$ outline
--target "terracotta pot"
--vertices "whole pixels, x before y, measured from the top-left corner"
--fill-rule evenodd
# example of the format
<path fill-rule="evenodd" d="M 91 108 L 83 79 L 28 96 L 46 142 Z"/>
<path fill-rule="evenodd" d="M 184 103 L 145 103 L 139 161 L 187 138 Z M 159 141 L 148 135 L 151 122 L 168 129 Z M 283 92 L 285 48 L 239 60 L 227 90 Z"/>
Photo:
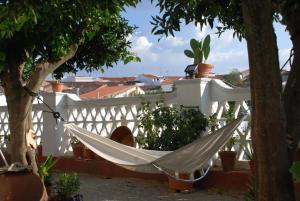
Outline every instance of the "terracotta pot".
<path fill-rule="evenodd" d="M 255 164 L 253 160 L 249 160 L 248 162 L 250 169 L 250 171 L 253 175 L 255 172 Z"/>
<path fill-rule="evenodd" d="M 220 151 L 219 154 L 221 161 L 223 169 L 223 171 L 227 172 L 228 171 L 233 171 L 234 169 L 236 158 L 236 154 L 238 154 L 234 151 Z"/>
<path fill-rule="evenodd" d="M 86 160 L 93 160 L 95 156 L 95 153 L 89 149 L 85 147 L 84 149 L 84 153 L 83 153 L 85 161 Z"/>
<path fill-rule="evenodd" d="M 64 85 L 62 83 L 58 82 L 52 82 L 51 84 L 53 92 L 62 92 L 64 88 Z"/>
<path fill-rule="evenodd" d="M 84 148 L 83 144 L 79 143 L 77 144 L 71 144 L 73 151 L 73 155 L 75 159 L 82 160 L 83 158 L 83 154 Z"/>
<path fill-rule="evenodd" d="M 193 187 L 193 182 L 192 182 L 177 180 L 176 179 L 172 177 L 168 177 L 168 180 L 169 188 L 174 190 L 177 191 L 188 191 L 192 189 Z M 188 180 L 189 178 L 190 177 L 186 174 L 180 173 L 179 176 L 179 178 Z"/>
<path fill-rule="evenodd" d="M 47 201 L 48 197 L 44 186 L 42 182 L 39 177 L 36 174 L 32 173 L 9 173 L 0 175 L 0 200 L 19 201 Z"/>
<path fill-rule="evenodd" d="M 212 70 L 213 66 L 214 65 L 208 64 L 204 64 L 202 63 L 197 65 L 198 71 L 196 75 L 196 78 L 210 77 L 209 76 Z"/>

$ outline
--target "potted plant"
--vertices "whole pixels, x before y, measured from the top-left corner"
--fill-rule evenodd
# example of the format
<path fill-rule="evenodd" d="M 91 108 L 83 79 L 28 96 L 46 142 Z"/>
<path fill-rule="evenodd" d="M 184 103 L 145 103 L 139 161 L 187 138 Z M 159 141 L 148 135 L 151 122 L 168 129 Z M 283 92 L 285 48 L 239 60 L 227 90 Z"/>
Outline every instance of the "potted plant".
<path fill-rule="evenodd" d="M 236 151 L 232 151 L 232 149 L 236 142 L 236 138 L 235 137 L 231 137 L 227 143 L 224 149 L 218 153 L 220 157 L 223 169 L 226 172 L 234 170 L 236 158 L 237 153 Z"/>
<path fill-rule="evenodd" d="M 140 121 L 139 127 L 143 130 L 143 134 L 139 133 L 140 134 L 136 137 L 136 141 L 141 148 L 147 149 L 168 151 L 172 151 L 192 142 L 198 138 L 202 136 L 203 133 L 208 125 L 208 121 L 202 113 L 197 109 L 187 109 L 182 107 L 180 108 L 165 106 L 163 101 L 161 101 L 156 103 L 155 107 L 151 107 L 149 103 L 142 103 L 141 112 L 138 117 Z M 169 177 L 169 187 L 177 191 L 188 190 L 192 189 L 193 183 L 179 180 Z M 178 175 L 182 179 L 188 179 L 190 176 L 183 172 Z"/>
<path fill-rule="evenodd" d="M 77 138 L 73 136 L 71 139 L 71 143 L 70 141 L 73 151 L 73 155 L 75 159 L 83 159 L 83 156 L 84 146 Z"/>
<path fill-rule="evenodd" d="M 46 188 L 48 196 L 52 195 L 51 194 L 52 185 L 51 181 L 52 175 L 52 170 L 55 165 L 57 162 L 57 160 L 51 155 L 49 156 L 48 156 L 45 162 L 41 163 L 38 167 L 38 172 L 40 177 Z"/>
<path fill-rule="evenodd" d="M 55 186 L 57 197 L 56 195 L 56 200 L 59 201 L 74 201 L 79 199 L 74 198 L 79 196 L 75 194 L 79 191 L 80 185 L 79 176 L 75 173 L 71 174 L 63 173 L 59 175 L 58 181 L 55 182 Z"/>
<path fill-rule="evenodd" d="M 52 79 L 51 84 L 53 93 L 54 92 L 62 92 L 64 88 L 64 85 L 62 84 L 58 75 L 54 73 L 52 73 Z"/>
<path fill-rule="evenodd" d="M 62 84 L 59 80 L 55 80 L 51 82 L 51 84 L 53 92 L 61 92 L 65 89 L 64 88 L 63 82 Z"/>
<path fill-rule="evenodd" d="M 197 65 L 198 71 L 197 69 L 196 77 L 198 78 L 205 77 L 209 77 L 210 74 L 213 66 L 210 64 L 203 63 L 207 60 L 210 52 L 210 35 L 207 35 L 204 39 L 204 40 L 199 41 L 195 39 L 194 38 L 190 40 L 190 45 L 192 50 L 185 50 L 184 53 L 187 57 L 195 59 L 194 60 L 194 65 Z"/>

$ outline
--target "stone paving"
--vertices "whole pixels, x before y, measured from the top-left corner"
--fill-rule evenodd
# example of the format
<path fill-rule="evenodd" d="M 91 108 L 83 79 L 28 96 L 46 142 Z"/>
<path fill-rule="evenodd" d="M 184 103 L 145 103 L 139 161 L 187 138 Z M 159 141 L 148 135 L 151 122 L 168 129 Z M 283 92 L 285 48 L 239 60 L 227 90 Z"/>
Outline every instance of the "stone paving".
<path fill-rule="evenodd" d="M 80 193 L 83 194 L 84 201 L 240 201 L 244 200 L 242 195 L 236 194 L 221 193 L 213 190 L 204 190 L 194 189 L 190 192 L 178 193 L 168 188 L 167 183 L 155 181 L 148 180 L 144 180 L 128 178 L 114 178 L 108 179 L 87 175 L 80 175 L 80 179 L 81 183 Z"/>

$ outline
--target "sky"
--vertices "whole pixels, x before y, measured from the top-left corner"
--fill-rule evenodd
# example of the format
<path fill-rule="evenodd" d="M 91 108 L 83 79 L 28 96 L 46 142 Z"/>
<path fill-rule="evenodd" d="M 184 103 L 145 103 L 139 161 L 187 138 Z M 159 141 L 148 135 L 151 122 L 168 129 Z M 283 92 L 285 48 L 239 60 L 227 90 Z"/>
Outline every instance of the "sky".
<path fill-rule="evenodd" d="M 240 41 L 236 38 L 233 38 L 233 31 L 229 30 L 224 33 L 218 38 L 216 30 L 212 30 L 208 27 L 205 27 L 201 30 L 193 24 L 186 25 L 182 25 L 180 32 L 176 32 L 174 37 L 164 37 L 158 42 L 159 37 L 150 33 L 153 27 L 150 23 L 151 17 L 159 14 L 159 10 L 147 0 L 143 0 L 136 8 L 127 8 L 123 15 L 128 20 L 130 24 L 138 27 L 135 31 L 129 38 L 132 43 L 131 51 L 135 52 L 142 60 L 140 63 L 132 62 L 126 65 L 121 62 L 116 65 L 112 68 L 106 69 L 104 73 L 94 73 L 95 76 L 135 76 L 144 73 L 149 73 L 160 76 L 173 75 L 185 76 L 184 70 L 188 64 L 192 64 L 193 60 L 187 57 L 183 53 L 185 49 L 190 49 L 189 41 L 192 38 L 199 40 L 203 39 L 207 34 L 211 34 L 211 51 L 207 63 L 214 64 L 213 73 L 220 74 L 230 73 L 233 69 L 243 70 L 248 69 L 248 63 L 247 46 L 245 40 Z M 279 50 L 279 57 L 281 65 L 288 59 L 291 47 L 291 43 L 287 32 L 285 32 L 285 27 L 279 24 L 274 24 L 277 37 L 277 41 Z"/>

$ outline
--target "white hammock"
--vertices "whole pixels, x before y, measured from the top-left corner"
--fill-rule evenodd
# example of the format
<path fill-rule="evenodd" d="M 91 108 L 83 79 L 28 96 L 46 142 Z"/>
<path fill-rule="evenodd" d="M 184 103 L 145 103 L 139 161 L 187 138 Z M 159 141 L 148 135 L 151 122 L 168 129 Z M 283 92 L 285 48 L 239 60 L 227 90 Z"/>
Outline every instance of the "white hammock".
<path fill-rule="evenodd" d="M 159 151 L 139 149 L 118 143 L 110 139 L 93 133 L 85 129 L 79 127 L 73 124 L 65 124 L 67 131 L 74 136 L 88 148 L 103 158 L 115 164 L 134 171 L 149 173 L 154 173 L 163 172 L 167 174 L 178 178 L 178 173 L 185 173 L 189 174 L 191 179 L 193 174 L 196 170 L 200 170 L 201 178 L 206 174 L 211 164 L 211 160 L 220 148 L 224 146 L 231 136 L 234 131 L 244 119 L 247 116 L 243 116 L 233 121 L 215 132 L 202 137 L 189 144 L 182 147 L 174 151 Z"/>

